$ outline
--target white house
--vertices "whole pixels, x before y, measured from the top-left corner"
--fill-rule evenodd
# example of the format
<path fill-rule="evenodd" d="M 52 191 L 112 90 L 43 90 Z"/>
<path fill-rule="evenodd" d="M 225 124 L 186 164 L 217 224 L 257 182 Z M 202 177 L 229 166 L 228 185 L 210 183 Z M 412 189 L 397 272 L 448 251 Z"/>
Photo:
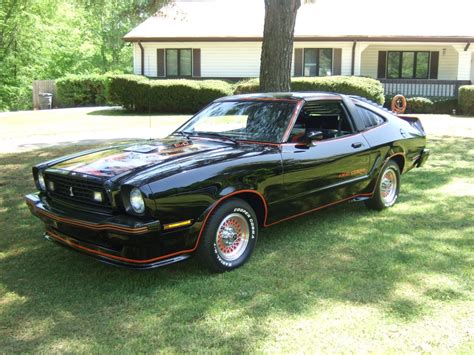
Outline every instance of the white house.
<path fill-rule="evenodd" d="M 302 5 L 298 12 L 295 30 L 292 72 L 294 76 L 352 75 L 377 78 L 384 84 L 386 93 L 403 93 L 407 95 L 434 96 L 456 96 L 458 87 L 474 81 L 474 27 L 474 3 L 470 0 L 399 0 L 395 1 L 379 0 L 317 0 L 313 3 Z M 155 78 L 217 78 L 234 79 L 258 77 L 259 71 L 264 15 L 263 0 L 223 0 L 193 1 L 187 0 L 174 3 L 148 19 L 124 36 L 124 40 L 132 43 L 134 50 L 134 73 Z"/>

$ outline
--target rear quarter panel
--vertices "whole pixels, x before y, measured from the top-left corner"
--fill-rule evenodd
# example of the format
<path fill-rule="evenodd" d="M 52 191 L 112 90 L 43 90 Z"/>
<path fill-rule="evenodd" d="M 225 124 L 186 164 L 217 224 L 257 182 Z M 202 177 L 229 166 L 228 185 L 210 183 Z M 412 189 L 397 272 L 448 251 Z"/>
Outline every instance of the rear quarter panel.
<path fill-rule="evenodd" d="M 362 133 L 371 147 L 374 155 L 373 162 L 377 156 L 382 157 L 384 161 L 392 156 L 396 154 L 402 154 L 404 158 L 404 168 L 402 172 L 406 172 L 412 168 L 414 163 L 419 156 L 421 152 L 426 145 L 426 137 L 424 133 L 396 116 L 390 115 L 383 115 L 387 119 L 386 123 Z"/>

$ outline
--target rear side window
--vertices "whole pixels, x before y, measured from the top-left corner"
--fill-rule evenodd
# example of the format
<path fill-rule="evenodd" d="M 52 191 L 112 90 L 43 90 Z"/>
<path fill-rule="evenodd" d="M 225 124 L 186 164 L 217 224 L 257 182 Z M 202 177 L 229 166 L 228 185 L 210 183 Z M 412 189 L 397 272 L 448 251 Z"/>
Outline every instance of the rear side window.
<path fill-rule="evenodd" d="M 374 112 L 368 109 L 358 105 L 356 107 L 360 118 L 361 118 L 365 129 L 369 129 L 375 127 L 384 123 L 385 119 L 381 116 Z"/>

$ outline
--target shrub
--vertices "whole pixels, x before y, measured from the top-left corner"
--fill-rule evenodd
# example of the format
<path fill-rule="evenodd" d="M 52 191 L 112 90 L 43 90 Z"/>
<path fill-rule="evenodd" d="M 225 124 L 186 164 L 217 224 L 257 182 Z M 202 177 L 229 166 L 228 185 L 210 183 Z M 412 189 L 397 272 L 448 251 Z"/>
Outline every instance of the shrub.
<path fill-rule="evenodd" d="M 469 115 L 474 115 L 474 85 L 468 85 L 464 86 L 459 87 L 459 93 L 458 100 L 459 108 L 462 114 Z"/>
<path fill-rule="evenodd" d="M 240 81 L 235 84 L 234 91 L 235 94 L 240 94 L 255 93 L 260 91 L 259 88 L 259 79 L 255 78 L 251 79 L 249 79 Z"/>
<path fill-rule="evenodd" d="M 105 75 L 97 75 L 69 75 L 59 79 L 56 82 L 56 87 L 57 101 L 61 107 L 66 107 L 87 106 L 102 105 L 107 104 L 107 95 L 109 83 L 109 77 Z"/>
<path fill-rule="evenodd" d="M 443 114 L 452 114 L 454 108 L 457 112 L 458 108 L 457 99 L 453 98 L 441 97 L 407 97 L 407 108 L 406 113 L 420 113 Z M 391 108 L 391 101 L 395 95 L 386 95 L 384 107 L 390 110 Z"/>
<path fill-rule="evenodd" d="M 406 113 L 431 113 L 433 109 L 433 101 L 427 98 L 423 97 L 411 97 L 413 98 L 408 98 L 406 99 L 407 103 L 407 106 Z"/>
<path fill-rule="evenodd" d="M 383 87 L 379 81 L 374 79 L 362 77 L 336 76 L 331 76 L 329 77 L 301 78 L 292 78 L 291 87 L 292 91 L 316 91 L 335 92 L 345 94 L 361 96 L 383 105 L 385 99 Z M 259 90 L 259 83 L 258 79 L 251 79 L 249 80 L 241 81 L 236 86 L 235 94 L 258 92 Z"/>
<path fill-rule="evenodd" d="M 232 94 L 232 85 L 224 81 L 212 80 L 187 80 L 183 79 L 169 80 L 151 80 L 144 77 L 131 75 L 120 75 L 111 77 L 109 96 L 111 102 L 120 105 L 129 110 L 140 112 L 181 113 L 195 113 L 210 102 L 220 97 Z"/>
<path fill-rule="evenodd" d="M 391 102 L 393 98 L 396 95 L 391 94 L 389 95 L 384 95 L 384 102 L 383 106 L 388 109 L 390 110 L 391 108 Z"/>
<path fill-rule="evenodd" d="M 458 111 L 458 100 L 455 98 L 434 98 L 433 100 L 432 98 L 433 104 L 432 113 L 437 114 L 452 114 L 454 110 Z"/>
<path fill-rule="evenodd" d="M 149 80 L 145 77 L 136 75 L 115 75 L 110 78 L 109 93 L 108 98 L 109 102 L 123 106 L 127 110 L 135 110 L 135 104 L 139 98 L 138 95 L 138 84 L 141 82 L 145 82 Z"/>
<path fill-rule="evenodd" d="M 28 85 L 24 85 L 14 86 L 6 84 L 7 85 L 0 85 L 0 112 L 5 111 L 28 110 L 32 110 L 32 87 Z"/>

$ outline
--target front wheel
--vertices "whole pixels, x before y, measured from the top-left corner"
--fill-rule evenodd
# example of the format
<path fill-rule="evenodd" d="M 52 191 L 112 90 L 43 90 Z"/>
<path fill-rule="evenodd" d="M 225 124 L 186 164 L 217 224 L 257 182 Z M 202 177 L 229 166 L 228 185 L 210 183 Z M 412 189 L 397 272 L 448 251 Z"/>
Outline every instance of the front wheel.
<path fill-rule="evenodd" d="M 375 189 L 374 194 L 371 199 L 365 201 L 367 207 L 371 209 L 378 210 L 382 210 L 390 207 L 394 205 L 397 201 L 400 189 L 400 170 L 398 165 L 393 161 L 389 161 L 383 168 L 379 177 L 377 181 L 377 185 Z"/>
<path fill-rule="evenodd" d="M 200 261 L 213 272 L 223 272 L 232 270 L 244 264 L 250 257 L 256 244 L 258 232 L 258 225 L 256 216 L 254 211 L 250 205 L 241 199 L 233 198 L 224 202 L 214 210 L 208 220 L 201 238 L 200 245 L 197 251 L 197 255 Z"/>

